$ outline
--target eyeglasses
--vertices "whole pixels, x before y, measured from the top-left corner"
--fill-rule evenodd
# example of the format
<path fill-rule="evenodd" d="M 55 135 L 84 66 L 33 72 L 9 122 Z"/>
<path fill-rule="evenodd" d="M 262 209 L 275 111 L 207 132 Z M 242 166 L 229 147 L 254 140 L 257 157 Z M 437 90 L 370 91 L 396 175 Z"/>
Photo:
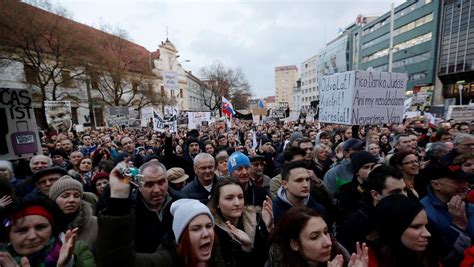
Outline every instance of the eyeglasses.
<path fill-rule="evenodd" d="M 465 144 L 461 144 L 461 146 L 467 147 L 471 146 L 472 148 L 474 145 L 474 143 L 469 143 Z"/>
<path fill-rule="evenodd" d="M 38 184 L 44 185 L 45 184 L 48 182 L 52 184 L 53 183 L 57 181 L 57 179 L 58 181 L 60 177 L 51 177 L 49 178 L 40 180 L 39 182 L 38 180 Z"/>
<path fill-rule="evenodd" d="M 405 165 L 408 165 L 419 164 L 419 161 L 417 160 L 412 160 L 410 161 L 404 162 L 401 164 Z"/>

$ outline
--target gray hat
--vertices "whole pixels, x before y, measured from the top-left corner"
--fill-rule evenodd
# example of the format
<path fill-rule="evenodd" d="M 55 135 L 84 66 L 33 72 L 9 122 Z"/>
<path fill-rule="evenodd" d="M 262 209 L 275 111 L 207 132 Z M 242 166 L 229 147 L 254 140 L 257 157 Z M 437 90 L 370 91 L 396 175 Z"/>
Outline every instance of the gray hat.
<path fill-rule="evenodd" d="M 64 175 L 57 181 L 51 186 L 49 193 L 49 197 L 54 201 L 64 192 L 69 190 L 73 190 L 78 191 L 82 196 L 83 192 L 83 187 L 81 183 L 70 176 L 68 175 Z"/>
<path fill-rule="evenodd" d="M 303 137 L 303 136 L 301 132 L 293 132 L 291 136 L 289 142 L 290 145 L 295 141 L 298 139 L 304 138 Z"/>

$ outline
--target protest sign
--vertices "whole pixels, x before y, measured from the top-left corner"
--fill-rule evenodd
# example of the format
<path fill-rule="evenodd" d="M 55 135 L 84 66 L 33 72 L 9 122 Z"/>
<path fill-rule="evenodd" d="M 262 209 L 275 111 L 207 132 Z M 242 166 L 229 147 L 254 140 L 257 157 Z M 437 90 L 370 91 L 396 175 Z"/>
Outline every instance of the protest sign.
<path fill-rule="evenodd" d="M 67 132 L 71 130 L 72 126 L 72 115 L 70 101 L 44 101 L 45 110 L 48 127 L 48 130 L 52 131 L 61 132 Z"/>
<path fill-rule="evenodd" d="M 179 90 L 179 85 L 178 76 L 176 72 L 172 71 L 163 71 L 163 77 L 164 89 L 167 90 Z"/>
<path fill-rule="evenodd" d="M 405 93 L 407 78 L 407 74 L 396 73 L 365 71 L 350 71 L 321 77 L 319 86 L 320 90 L 319 121 L 321 122 L 352 125 L 365 125 L 401 123 L 403 118 L 404 109 Z"/>
<path fill-rule="evenodd" d="M 447 120 L 453 119 L 457 122 L 469 122 L 474 121 L 474 105 L 461 105 L 463 106 L 457 105 L 450 105 L 446 117 Z"/>
<path fill-rule="evenodd" d="M 154 131 L 158 131 L 163 132 L 164 130 L 164 121 L 160 114 L 154 110 L 153 111 L 153 129 Z"/>
<path fill-rule="evenodd" d="M 145 107 L 141 108 L 141 126 L 144 127 L 148 127 L 152 125 L 153 123 L 153 111 L 154 111 L 153 107 Z"/>
<path fill-rule="evenodd" d="M 32 105 L 32 99 L 30 93 L 27 89 L 22 89 L 0 88 L 1 95 L 0 102 L 0 160 L 13 160 L 21 158 L 27 158 L 37 154 L 41 154 L 41 147 L 36 122 Z"/>
<path fill-rule="evenodd" d="M 209 112 L 187 112 L 188 116 L 188 129 L 195 129 L 199 128 L 202 124 L 203 121 L 210 121 L 211 115 L 211 113 Z"/>

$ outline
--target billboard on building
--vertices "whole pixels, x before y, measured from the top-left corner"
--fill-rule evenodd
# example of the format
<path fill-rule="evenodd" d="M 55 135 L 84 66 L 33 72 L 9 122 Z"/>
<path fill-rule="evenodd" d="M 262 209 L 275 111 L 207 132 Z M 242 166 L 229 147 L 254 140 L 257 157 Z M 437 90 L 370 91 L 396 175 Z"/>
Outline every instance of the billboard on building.
<path fill-rule="evenodd" d="M 2 95 L 0 102 L 0 133 L 0 160 L 13 160 L 21 158 L 27 158 L 37 154 L 41 154 L 41 146 L 35 118 L 32 106 L 32 99 L 29 91 L 24 89 L 0 88 Z"/>
<path fill-rule="evenodd" d="M 71 130 L 72 126 L 72 115 L 70 101 L 44 101 L 45 110 L 48 127 L 48 130 L 52 131 L 61 132 L 67 132 Z"/>
<path fill-rule="evenodd" d="M 321 53 L 319 61 L 318 74 L 323 75 L 328 75 L 348 71 L 347 64 L 348 60 L 347 58 L 348 40 L 349 40 L 347 35 L 345 35 L 327 45 L 325 49 L 320 52 Z"/>

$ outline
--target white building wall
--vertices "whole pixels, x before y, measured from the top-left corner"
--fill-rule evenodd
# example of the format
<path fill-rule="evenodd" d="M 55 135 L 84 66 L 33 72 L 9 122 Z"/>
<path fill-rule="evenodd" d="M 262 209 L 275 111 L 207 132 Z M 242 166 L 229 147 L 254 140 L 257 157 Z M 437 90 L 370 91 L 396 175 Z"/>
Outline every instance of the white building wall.
<path fill-rule="evenodd" d="M 301 63 L 301 104 L 302 110 L 309 110 L 311 101 L 319 99 L 319 95 L 318 94 L 319 90 L 318 85 L 318 75 L 317 70 L 319 57 L 320 56 L 316 55 L 306 60 Z"/>

